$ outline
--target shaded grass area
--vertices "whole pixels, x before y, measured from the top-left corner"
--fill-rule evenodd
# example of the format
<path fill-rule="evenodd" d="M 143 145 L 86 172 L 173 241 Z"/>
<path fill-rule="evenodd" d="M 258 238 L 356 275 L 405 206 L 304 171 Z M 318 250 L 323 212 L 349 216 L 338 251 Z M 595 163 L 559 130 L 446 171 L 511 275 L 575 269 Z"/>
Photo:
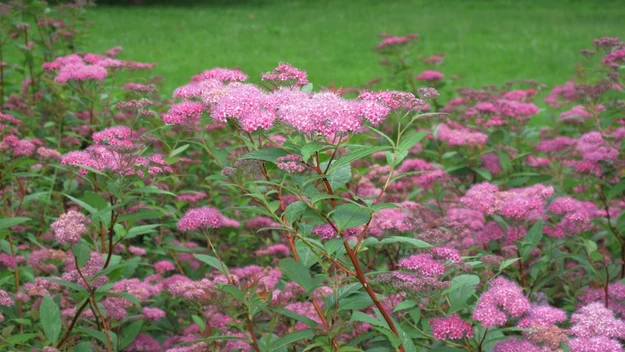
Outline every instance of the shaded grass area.
<path fill-rule="evenodd" d="M 603 36 L 625 36 L 625 7 L 621 1 L 559 1 L 521 0 L 517 1 L 455 0 L 439 1 L 407 0 L 369 0 L 337 1 L 284 0 L 280 1 L 239 1 L 229 5 L 227 1 L 185 2 L 178 6 L 155 5 L 141 6 L 100 6 L 91 10 L 88 17 L 95 23 L 85 44 L 87 50 L 100 52 L 117 45 L 125 47 L 121 58 L 158 63 L 155 73 L 164 76 L 166 93 L 188 81 L 193 74 L 212 67 L 239 67 L 254 78 L 276 66 L 279 61 L 287 62 L 308 71 L 310 80 L 318 85 L 358 85 L 385 73 L 373 48 L 380 41 L 376 34 L 383 32 L 401 35 L 414 32 L 420 34 L 419 49 L 427 56 L 437 53 L 445 53 L 446 59 L 440 70 L 449 75 L 465 75 L 459 83 L 466 86 L 479 87 L 484 84 L 500 84 L 510 80 L 534 79 L 549 85 L 563 82 L 574 74 L 575 62 L 582 59 L 578 50 L 592 47 L 592 39 Z"/>

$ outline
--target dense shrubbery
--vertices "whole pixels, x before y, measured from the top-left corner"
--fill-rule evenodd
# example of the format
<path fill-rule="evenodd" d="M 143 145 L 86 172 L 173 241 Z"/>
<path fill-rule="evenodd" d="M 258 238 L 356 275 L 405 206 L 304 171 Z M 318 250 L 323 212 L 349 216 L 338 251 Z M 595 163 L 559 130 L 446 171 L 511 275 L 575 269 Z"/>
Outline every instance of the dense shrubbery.
<path fill-rule="evenodd" d="M 315 90 L 304 72 L 285 63 L 262 75 L 262 84 L 245 83 L 249 77 L 239 70 L 216 68 L 202 72 L 174 92 L 173 101 L 161 100 L 157 91 L 158 79 L 147 76 L 153 65 L 118 59 L 121 48 L 113 48 L 103 55 L 78 52 L 76 39 L 85 24 L 80 20 L 84 3 L 49 8 L 37 1 L 0 5 L 0 54 L 15 46 L 24 58 L 18 62 L 0 63 L 0 197 L 0 317 L 2 350 L 83 351 L 474 351 L 621 351 L 625 335 L 625 186 L 622 141 L 625 137 L 623 77 L 625 45 L 618 37 L 595 40 L 595 51 L 583 50 L 576 78 L 543 94 L 544 87 L 532 81 L 475 89 L 451 87 L 439 69 L 443 55 L 416 60 L 417 35 L 401 37 L 386 35 L 377 48 L 398 91 L 336 88 Z"/>

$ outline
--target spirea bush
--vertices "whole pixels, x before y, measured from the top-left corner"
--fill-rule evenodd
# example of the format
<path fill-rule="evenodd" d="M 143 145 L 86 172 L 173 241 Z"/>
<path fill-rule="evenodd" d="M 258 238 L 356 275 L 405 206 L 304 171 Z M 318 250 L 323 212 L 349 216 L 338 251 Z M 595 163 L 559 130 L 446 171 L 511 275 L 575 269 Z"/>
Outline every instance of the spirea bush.
<path fill-rule="evenodd" d="M 443 55 L 426 56 L 415 52 L 418 35 L 386 36 L 376 48 L 389 70 L 384 80 L 399 90 L 375 90 L 373 81 L 364 88 L 315 89 L 304 71 L 285 63 L 254 78 L 236 69 L 212 68 L 198 74 L 163 100 L 158 92 L 160 79 L 149 75 L 154 64 L 122 60 L 120 46 L 100 54 L 79 51 L 86 3 L 75 1 L 52 7 L 40 1 L 0 3 L 0 53 L 10 52 L 16 62 L 0 62 L 0 349 L 8 351 L 125 351 L 129 352 L 274 351 L 373 351 L 622 352 L 625 339 L 625 168 L 622 142 L 625 137 L 624 44 L 618 37 L 595 39 L 592 50 L 582 50 L 576 78 L 550 89 L 530 80 L 477 89 L 461 88 L 442 71 Z"/>

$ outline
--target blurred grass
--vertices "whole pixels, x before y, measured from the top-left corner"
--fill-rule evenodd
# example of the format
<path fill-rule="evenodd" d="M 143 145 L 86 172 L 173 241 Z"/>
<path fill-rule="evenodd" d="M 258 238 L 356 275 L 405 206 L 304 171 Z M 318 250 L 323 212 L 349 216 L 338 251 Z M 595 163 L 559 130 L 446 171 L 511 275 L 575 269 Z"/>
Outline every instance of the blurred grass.
<path fill-rule="evenodd" d="M 485 84 L 500 84 L 510 80 L 534 79 L 549 85 L 563 82 L 574 74 L 575 62 L 582 58 L 578 50 L 592 47 L 592 39 L 603 36 L 625 36 L 625 7 L 621 1 L 568 1 L 524 0 L 510 1 L 464 0 L 431 1 L 419 0 L 356 0 L 350 1 L 318 0 L 249 1 L 182 2 L 182 6 L 151 5 L 133 6 L 101 6 L 91 9 L 88 18 L 95 22 L 85 46 L 89 51 L 102 52 L 116 45 L 124 46 L 121 58 L 159 63 L 154 73 L 164 76 L 166 92 L 186 82 L 194 74 L 213 67 L 239 67 L 253 78 L 275 67 L 278 62 L 287 62 L 308 71 L 309 79 L 318 85 L 357 85 L 384 74 L 384 69 L 377 64 L 379 58 L 372 48 L 379 42 L 378 33 L 385 32 L 395 34 L 420 33 L 419 50 L 426 56 L 437 53 L 446 53 L 446 60 L 440 70 L 449 75 L 465 75 L 459 83 L 466 86 L 479 87 Z"/>

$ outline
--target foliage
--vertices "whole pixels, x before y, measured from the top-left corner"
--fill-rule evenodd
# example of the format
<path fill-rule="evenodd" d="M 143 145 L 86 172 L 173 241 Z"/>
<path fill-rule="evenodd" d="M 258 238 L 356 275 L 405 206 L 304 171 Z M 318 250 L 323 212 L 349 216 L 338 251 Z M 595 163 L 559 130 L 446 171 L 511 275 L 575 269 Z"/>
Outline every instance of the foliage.
<path fill-rule="evenodd" d="M 594 50 L 582 50 L 577 79 L 553 88 L 541 104 L 535 100 L 543 85 L 526 81 L 478 90 L 447 86 L 440 55 L 415 61 L 418 35 L 384 36 L 376 49 L 388 64 L 387 82 L 404 91 L 315 88 L 305 72 L 285 63 L 261 75 L 262 84 L 251 84 L 241 70 L 216 68 L 196 74 L 168 100 L 160 98 L 157 79 L 148 76 L 154 64 L 121 60 L 119 46 L 102 55 L 77 51 L 84 7 L 79 2 L 51 7 L 37 0 L 0 6 L 0 48 L 19 48 L 21 63 L 0 64 L 0 197 L 0 299 L 1 349 L 11 351 L 278 351 L 556 351 L 620 351 L 625 337 L 625 254 L 623 148 L 625 129 L 622 68 L 625 61 L 625 44 L 618 38 L 598 38 Z"/>

